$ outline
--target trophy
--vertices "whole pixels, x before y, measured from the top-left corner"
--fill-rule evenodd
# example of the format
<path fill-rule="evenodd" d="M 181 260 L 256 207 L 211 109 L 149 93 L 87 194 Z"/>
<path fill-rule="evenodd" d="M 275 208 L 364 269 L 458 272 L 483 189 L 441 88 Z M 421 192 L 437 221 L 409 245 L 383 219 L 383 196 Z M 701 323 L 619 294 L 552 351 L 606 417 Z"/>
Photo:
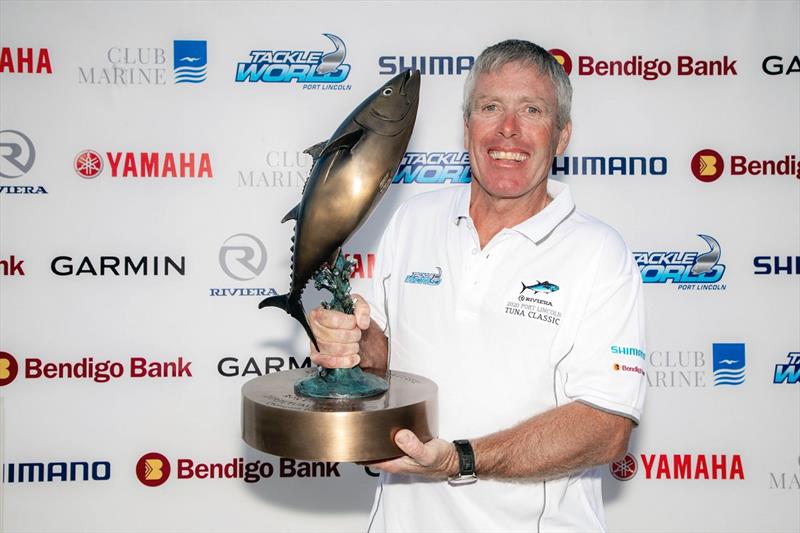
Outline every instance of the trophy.
<path fill-rule="evenodd" d="M 368 216 L 390 185 L 407 147 L 415 122 L 419 99 L 420 71 L 404 71 L 385 83 L 351 112 L 329 139 L 306 149 L 314 161 L 299 204 L 289 211 L 282 221 L 294 220 L 296 224 L 293 238 L 291 285 L 287 294 L 266 298 L 258 307 L 280 307 L 300 323 L 316 347 L 317 342 L 307 321 L 301 298 L 306 285 L 313 278 L 317 289 L 328 289 L 334 297 L 322 307 L 352 314 L 354 308 L 349 281 L 353 266 L 342 254 L 341 247 Z M 303 368 L 270 374 L 249 381 L 242 388 L 242 428 L 244 440 L 252 447 L 271 454 L 299 459 L 345 462 L 366 462 L 400 456 L 403 452 L 394 444 L 394 435 L 402 428 L 411 429 L 423 442 L 435 438 L 437 431 L 437 387 L 431 380 L 413 374 L 381 369 L 365 369 L 358 366 L 348 369 Z"/>

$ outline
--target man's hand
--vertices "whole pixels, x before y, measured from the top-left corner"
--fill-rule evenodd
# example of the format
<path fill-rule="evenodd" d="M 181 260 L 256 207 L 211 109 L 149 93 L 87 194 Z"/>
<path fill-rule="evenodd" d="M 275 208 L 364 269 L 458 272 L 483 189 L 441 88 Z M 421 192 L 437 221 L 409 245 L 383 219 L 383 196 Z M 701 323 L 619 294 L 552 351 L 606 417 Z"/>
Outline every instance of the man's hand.
<path fill-rule="evenodd" d="M 443 479 L 458 473 L 459 469 L 458 456 L 453 443 L 440 439 L 435 439 L 423 444 L 414 433 L 404 428 L 395 435 L 395 443 L 406 455 L 398 458 L 386 461 L 370 464 L 369 467 L 383 470 L 390 473 L 413 474 Z"/>
<path fill-rule="evenodd" d="M 328 368 L 351 368 L 360 363 L 360 342 L 362 338 L 362 332 L 370 327 L 370 307 L 360 295 L 353 295 L 354 307 L 354 315 L 345 314 L 337 311 L 324 309 L 320 307 L 316 308 L 309 313 L 308 321 L 319 345 L 319 351 L 311 344 L 311 359 L 312 363 Z"/>

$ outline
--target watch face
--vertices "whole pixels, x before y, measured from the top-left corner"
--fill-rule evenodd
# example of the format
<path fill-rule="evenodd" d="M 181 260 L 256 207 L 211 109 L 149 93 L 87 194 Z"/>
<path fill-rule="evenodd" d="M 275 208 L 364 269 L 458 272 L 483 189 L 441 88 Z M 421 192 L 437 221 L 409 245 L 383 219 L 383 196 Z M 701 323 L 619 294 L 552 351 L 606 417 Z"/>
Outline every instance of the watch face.
<path fill-rule="evenodd" d="M 468 484 L 475 483 L 478 479 L 476 474 L 472 473 L 473 474 L 465 475 L 459 474 L 455 476 L 448 478 L 449 484 L 454 485 L 464 485 Z"/>

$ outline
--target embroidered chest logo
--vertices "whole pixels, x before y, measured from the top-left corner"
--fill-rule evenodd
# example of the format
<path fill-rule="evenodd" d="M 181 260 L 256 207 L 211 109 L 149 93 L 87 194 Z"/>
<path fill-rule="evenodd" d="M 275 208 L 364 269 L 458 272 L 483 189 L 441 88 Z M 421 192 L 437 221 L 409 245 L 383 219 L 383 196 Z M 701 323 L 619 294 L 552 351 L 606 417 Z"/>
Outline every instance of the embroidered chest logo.
<path fill-rule="evenodd" d="M 440 284 L 442 280 L 442 269 L 439 267 L 435 267 L 437 272 L 436 273 L 424 272 L 413 272 L 407 275 L 404 283 L 436 286 Z"/>
<path fill-rule="evenodd" d="M 523 320 L 534 320 L 558 326 L 562 317 L 562 313 L 554 308 L 551 298 L 552 294 L 560 290 L 559 286 L 547 280 L 543 281 L 538 280 L 534 283 L 528 284 L 521 280 L 521 289 L 515 300 L 506 301 L 504 314 Z"/>

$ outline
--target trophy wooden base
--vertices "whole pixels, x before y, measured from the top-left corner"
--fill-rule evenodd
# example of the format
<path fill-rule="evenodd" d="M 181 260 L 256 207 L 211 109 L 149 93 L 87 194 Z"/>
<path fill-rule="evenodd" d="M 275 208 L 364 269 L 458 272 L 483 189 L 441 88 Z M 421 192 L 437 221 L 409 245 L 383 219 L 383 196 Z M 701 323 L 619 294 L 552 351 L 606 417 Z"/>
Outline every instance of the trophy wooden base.
<path fill-rule="evenodd" d="M 345 399 L 320 399 L 298 396 L 293 389 L 297 380 L 313 375 L 317 372 L 317 368 L 302 368 L 278 372 L 250 380 L 242 387 L 242 435 L 247 444 L 261 451 L 279 456 L 305 460 L 340 462 L 365 462 L 386 459 L 403 455 L 394 442 L 394 436 L 401 428 L 411 429 L 424 443 L 438 435 L 437 384 L 426 378 L 405 372 L 363 369 L 388 380 L 390 390 L 376 397 Z"/>

